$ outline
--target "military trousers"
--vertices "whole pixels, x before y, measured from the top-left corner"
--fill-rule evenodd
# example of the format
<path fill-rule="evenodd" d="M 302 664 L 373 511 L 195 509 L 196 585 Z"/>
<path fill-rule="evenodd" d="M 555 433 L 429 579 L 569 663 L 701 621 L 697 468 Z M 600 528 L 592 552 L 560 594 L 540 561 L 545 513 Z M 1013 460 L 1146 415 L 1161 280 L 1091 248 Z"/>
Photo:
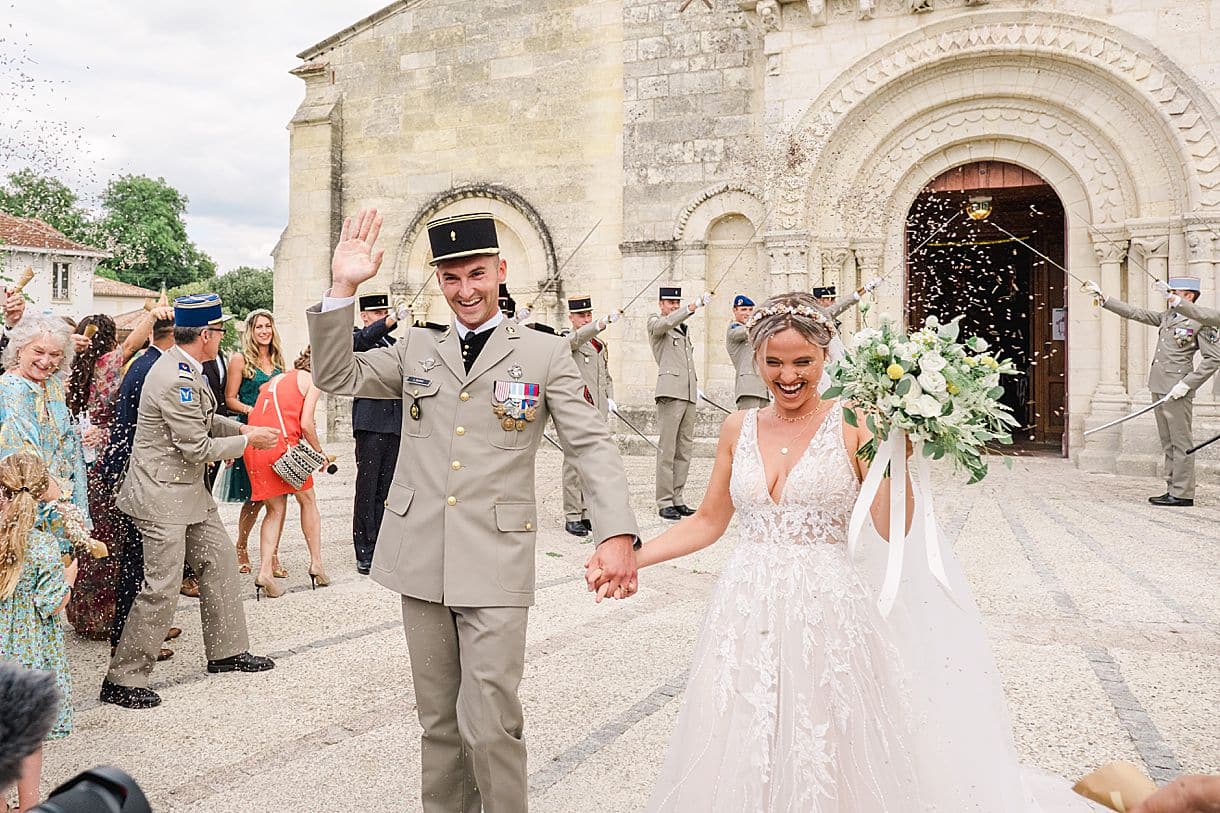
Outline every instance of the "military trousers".
<path fill-rule="evenodd" d="M 199 580 L 202 632 L 207 660 L 215 660 L 234 656 L 249 649 L 246 621 L 240 598 L 236 559 L 231 540 L 214 507 L 203 522 L 187 525 L 173 525 L 138 519 L 133 521 L 143 541 L 144 583 L 132 605 L 107 674 L 107 681 L 123 686 L 146 688 L 178 603 L 184 561 L 191 565 Z"/>
<path fill-rule="evenodd" d="M 110 642 L 111 646 L 117 647 L 133 603 L 139 592 L 144 579 L 144 564 L 142 539 L 131 518 L 116 509 L 114 511 L 115 528 L 122 540 L 117 581 L 115 586 L 116 602 L 115 613 L 111 629 Z"/>
<path fill-rule="evenodd" d="M 524 813 L 527 809 L 526 747 L 523 738 L 523 715 L 518 693 L 524 666 L 528 607 L 460 608 L 403 596 L 402 608 L 419 720 L 423 730 L 421 742 L 422 800 L 424 813 Z"/>
<path fill-rule="evenodd" d="M 562 468 L 563 488 L 563 502 L 565 521 L 580 521 L 587 518 L 583 497 L 583 482 L 576 466 L 565 456 Z"/>
<path fill-rule="evenodd" d="M 763 397 L 747 395 L 737 396 L 735 405 L 738 410 L 760 409 L 764 408 L 770 404 L 769 399 Z"/>
<path fill-rule="evenodd" d="M 353 516 L 353 542 L 357 564 L 371 564 L 374 554 L 376 541 L 381 526 L 385 503 L 393 478 L 399 452 L 400 438 L 399 434 L 357 430 L 355 434 L 355 455 L 356 461 L 355 500 Z"/>
<path fill-rule="evenodd" d="M 1187 455 L 1186 451 L 1192 446 L 1193 395 L 1188 395 L 1182 398 L 1171 400 L 1154 410 L 1159 435 L 1163 450 L 1167 491 L 1172 496 L 1184 499 L 1193 499 L 1195 490 L 1195 463 L 1193 455 Z M 1153 393 L 1153 400 L 1164 398 L 1165 393 Z"/>
<path fill-rule="evenodd" d="M 683 492 L 687 479 L 694 438 L 696 408 L 694 402 L 666 397 L 658 397 L 656 401 L 658 414 L 659 436 L 658 451 L 656 461 L 656 502 L 658 509 L 685 504 Z"/>

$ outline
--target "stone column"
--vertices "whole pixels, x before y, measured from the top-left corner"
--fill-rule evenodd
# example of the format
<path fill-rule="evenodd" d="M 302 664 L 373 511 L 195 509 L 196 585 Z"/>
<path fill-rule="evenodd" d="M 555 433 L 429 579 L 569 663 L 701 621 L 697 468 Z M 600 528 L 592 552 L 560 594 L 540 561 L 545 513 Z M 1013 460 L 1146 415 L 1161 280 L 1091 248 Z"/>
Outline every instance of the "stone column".
<path fill-rule="evenodd" d="M 850 252 L 846 245 L 830 245 L 823 248 L 820 253 L 821 258 L 822 274 L 821 281 L 816 285 L 832 285 L 839 286 L 844 284 L 844 266 L 850 255 Z"/>
<path fill-rule="evenodd" d="M 770 290 L 773 295 L 795 290 L 807 290 L 809 282 L 808 253 L 809 241 L 807 236 L 788 234 L 774 234 L 765 236 L 764 241 L 771 283 Z"/>
<path fill-rule="evenodd" d="M 1168 279 L 1169 245 L 1167 235 L 1134 238 L 1130 246 L 1140 254 L 1139 259 L 1128 258 L 1128 294 L 1132 304 L 1157 310 L 1164 308 L 1164 302 L 1152 288 L 1153 279 L 1164 280 Z M 1151 395 L 1147 386 L 1147 374 L 1155 349 L 1158 331 L 1148 326 L 1137 334 L 1134 325 L 1128 330 L 1127 388 L 1134 404 L 1151 403 Z"/>
<path fill-rule="evenodd" d="M 1098 384 L 1093 394 L 1090 412 L 1084 423 L 1086 432 L 1128 412 L 1130 401 L 1121 378 L 1121 350 L 1122 318 L 1103 309 L 1098 315 L 1100 322 L 1098 357 L 1099 367 Z M 1123 291 L 1121 263 L 1126 256 L 1128 245 L 1126 239 L 1112 239 L 1102 235 L 1095 235 L 1093 245 L 1100 271 L 1099 284 L 1107 296 L 1117 296 Z M 1115 472 L 1122 439 L 1122 430 L 1113 430 L 1096 434 L 1086 439 L 1079 457 L 1079 466 L 1086 471 Z"/>
<path fill-rule="evenodd" d="M 842 275 L 838 291 L 839 297 L 851 290 L 857 289 L 865 280 L 880 278 L 883 274 L 884 243 L 879 240 L 862 243 L 857 243 L 853 248 L 856 267 L 853 274 L 849 266 Z M 859 309 L 853 308 L 840 317 L 845 326 L 849 326 L 854 331 L 860 327 Z M 893 313 L 895 319 L 903 318 L 901 307 Z"/>

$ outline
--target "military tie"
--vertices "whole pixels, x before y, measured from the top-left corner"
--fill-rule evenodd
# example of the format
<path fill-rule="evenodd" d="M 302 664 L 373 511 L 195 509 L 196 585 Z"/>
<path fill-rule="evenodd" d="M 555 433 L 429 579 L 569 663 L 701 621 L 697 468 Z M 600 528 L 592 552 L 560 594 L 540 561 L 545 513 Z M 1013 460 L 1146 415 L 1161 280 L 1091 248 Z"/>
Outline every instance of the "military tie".
<path fill-rule="evenodd" d="M 476 333 L 472 331 L 467 333 L 461 341 L 461 347 L 464 369 L 468 374 L 479 354 L 494 331 L 493 328 Z"/>

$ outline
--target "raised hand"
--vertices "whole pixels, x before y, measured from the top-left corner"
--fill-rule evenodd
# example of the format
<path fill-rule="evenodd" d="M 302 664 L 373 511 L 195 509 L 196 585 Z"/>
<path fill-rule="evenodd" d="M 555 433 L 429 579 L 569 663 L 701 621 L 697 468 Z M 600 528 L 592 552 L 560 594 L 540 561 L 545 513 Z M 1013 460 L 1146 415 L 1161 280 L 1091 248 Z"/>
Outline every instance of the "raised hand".
<path fill-rule="evenodd" d="M 1097 283 L 1091 280 L 1087 280 L 1082 286 L 1083 289 L 1093 297 L 1096 301 L 1104 301 L 1105 296 Z"/>
<path fill-rule="evenodd" d="M 23 316 L 26 304 L 24 297 L 21 291 L 10 288 L 5 290 L 5 296 L 3 308 L 5 325 L 10 328 L 16 326 Z"/>
<path fill-rule="evenodd" d="M 359 285 L 376 276 L 383 260 L 384 250 L 374 248 L 383 221 L 376 209 L 363 209 L 353 218 L 346 218 L 332 258 L 332 284 L 331 297 L 342 298 L 354 296 Z"/>

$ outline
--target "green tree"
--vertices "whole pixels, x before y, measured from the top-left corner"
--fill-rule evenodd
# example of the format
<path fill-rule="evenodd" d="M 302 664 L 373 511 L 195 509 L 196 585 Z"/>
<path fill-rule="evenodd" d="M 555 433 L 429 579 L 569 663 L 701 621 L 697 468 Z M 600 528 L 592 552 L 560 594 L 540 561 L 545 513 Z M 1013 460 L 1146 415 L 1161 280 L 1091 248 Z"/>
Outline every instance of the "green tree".
<path fill-rule="evenodd" d="M 102 197 L 103 215 L 97 227 L 106 239 L 105 247 L 114 256 L 101 264 L 116 273 L 119 279 L 139 286 L 156 289 L 164 285 L 174 287 L 216 276 L 215 263 L 189 240 L 183 218 L 189 199 L 161 178 L 152 179 L 145 176 L 125 175 L 111 181 Z"/>
<path fill-rule="evenodd" d="M 84 209 L 79 205 L 78 196 L 67 186 L 56 178 L 41 175 L 27 168 L 7 175 L 7 184 L 0 186 L 0 210 L 17 217 L 36 218 L 54 227 L 70 239 L 87 244 L 96 237 L 93 225 Z"/>
<path fill-rule="evenodd" d="M 171 300 L 181 296 L 212 292 L 220 296 L 226 313 L 233 314 L 235 318 L 226 323 L 226 333 L 221 346 L 227 351 L 236 349 L 238 337 L 235 322 L 244 319 L 251 310 L 261 309 L 273 310 L 273 274 L 271 270 L 242 266 L 213 278 L 196 281 L 171 289 L 168 293 Z"/>

